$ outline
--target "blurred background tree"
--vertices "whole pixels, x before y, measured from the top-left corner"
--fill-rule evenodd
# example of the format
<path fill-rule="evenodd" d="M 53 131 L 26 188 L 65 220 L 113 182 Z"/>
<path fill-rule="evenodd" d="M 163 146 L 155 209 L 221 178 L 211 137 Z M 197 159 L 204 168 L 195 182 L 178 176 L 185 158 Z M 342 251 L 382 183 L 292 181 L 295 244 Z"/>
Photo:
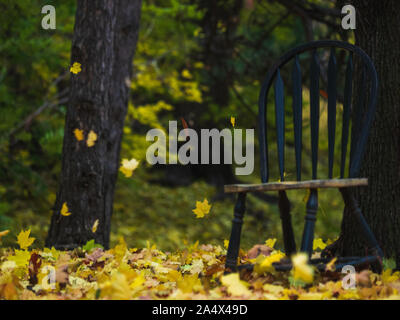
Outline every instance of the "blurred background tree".
<path fill-rule="evenodd" d="M 237 128 L 256 128 L 258 110 L 257 101 L 261 83 L 273 61 L 288 49 L 306 41 L 322 39 L 338 39 L 354 43 L 353 31 L 341 29 L 340 1 L 322 0 L 271 0 L 267 1 L 247 0 L 149 0 L 143 2 L 139 39 L 134 62 L 134 72 L 131 84 L 131 97 L 125 122 L 121 153 L 121 158 L 135 158 L 142 161 L 131 179 L 127 179 L 121 173 L 117 182 L 110 242 L 115 243 L 119 236 L 124 236 L 130 246 L 145 246 L 148 239 L 167 251 L 182 246 L 185 241 L 196 241 L 222 244 L 229 236 L 233 206 L 232 198 L 223 194 L 222 185 L 234 182 L 259 182 L 258 148 L 256 140 L 256 166 L 252 176 L 240 177 L 234 175 L 231 165 L 187 165 L 149 166 L 145 160 L 146 148 L 151 144 L 144 139 L 147 131 L 152 128 L 168 129 L 168 120 L 184 120 L 190 128 L 230 128 L 230 116 L 236 117 Z M 14 233 L 31 225 L 40 247 L 45 237 L 61 168 L 61 153 L 69 74 L 70 50 L 76 1 L 20 1 L 16 4 L 1 0 L 0 71 L 0 150 L 0 228 L 10 228 Z M 276 194 L 256 194 L 249 196 L 248 209 L 243 232 L 242 246 L 247 247 L 271 237 L 281 237 Z M 321 192 L 316 232 L 317 237 L 334 238 L 339 234 L 343 207 L 339 192 L 332 190 Z M 288 192 L 293 205 L 293 222 L 296 234 L 300 236 L 304 220 L 305 192 Z M 57 30 L 45 31 L 40 28 L 41 15 L 40 10 L 44 4 L 53 4 L 57 10 Z M 192 211 L 196 201 L 207 197 L 212 205 L 211 213 L 204 219 L 196 219 Z M 294 155 L 289 133 L 292 127 L 288 124 L 288 158 Z M 287 179 L 292 179 L 295 175 L 294 167 L 286 170 Z M 320 147 L 328 146 L 326 135 L 321 135 Z M 326 122 L 322 120 L 326 113 L 321 112 L 321 132 L 326 129 Z M 11 245 L 14 241 L 10 236 L 4 239 L 5 245 Z M 304 108 L 308 107 L 308 94 L 304 91 Z M 327 163 L 327 154 L 321 153 L 322 164 Z M 310 160 L 304 157 L 305 170 L 310 167 Z M 310 141 L 307 129 L 304 133 L 304 141 Z M 284 80 L 289 76 L 283 72 Z"/>

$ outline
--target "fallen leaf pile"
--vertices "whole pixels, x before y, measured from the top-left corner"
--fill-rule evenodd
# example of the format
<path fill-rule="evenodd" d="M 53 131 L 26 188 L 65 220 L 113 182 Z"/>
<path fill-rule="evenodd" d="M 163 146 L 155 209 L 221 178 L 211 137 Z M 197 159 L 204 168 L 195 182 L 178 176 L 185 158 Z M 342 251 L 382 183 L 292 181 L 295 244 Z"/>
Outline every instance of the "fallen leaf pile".
<path fill-rule="evenodd" d="M 321 273 L 314 270 L 308 263 L 308 256 L 299 253 L 292 258 L 294 269 L 288 272 L 276 272 L 271 265 L 285 256 L 282 252 L 273 248 L 276 239 L 268 239 L 265 245 L 259 245 L 247 252 L 240 250 L 240 263 L 256 263 L 255 271 L 244 270 L 239 273 L 223 274 L 227 249 L 222 245 L 216 245 L 195 243 L 175 252 L 163 252 L 157 249 L 155 245 L 140 249 L 128 247 L 122 237 L 114 248 L 105 250 L 92 240 L 82 247 L 71 251 L 61 251 L 50 248 L 28 250 L 35 240 L 28 230 L 20 233 L 16 241 L 20 249 L 1 248 L 0 253 L 0 299 L 194 299 L 288 299 L 292 300 L 321 299 L 400 299 L 400 273 L 387 269 L 380 274 L 365 270 L 356 274 L 356 289 L 344 289 L 342 285 L 343 274 L 331 271 Z M 316 243 L 319 247 L 323 244 L 317 238 Z"/>

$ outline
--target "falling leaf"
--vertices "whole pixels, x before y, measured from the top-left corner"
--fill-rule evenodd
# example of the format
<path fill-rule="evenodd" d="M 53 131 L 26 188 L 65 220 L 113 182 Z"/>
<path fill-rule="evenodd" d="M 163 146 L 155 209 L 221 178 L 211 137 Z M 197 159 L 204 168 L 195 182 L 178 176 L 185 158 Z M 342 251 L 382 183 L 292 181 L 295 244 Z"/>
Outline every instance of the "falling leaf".
<path fill-rule="evenodd" d="M 31 237 L 33 238 L 29 238 L 31 230 L 30 229 L 26 231 L 24 231 L 22 230 L 17 237 L 17 242 L 22 250 L 26 249 L 34 242 L 35 238 Z"/>
<path fill-rule="evenodd" d="M 311 283 L 313 280 L 313 276 L 314 272 L 312 267 L 308 264 L 308 258 L 307 254 L 303 253 L 299 253 L 293 256 L 292 257 L 292 261 L 293 267 L 292 271 L 294 280 L 300 280 L 306 283 Z"/>
<path fill-rule="evenodd" d="M 69 209 L 66 202 L 64 202 L 62 206 L 61 213 L 61 215 L 66 216 L 66 217 L 71 215 L 71 212 L 69 212 Z"/>
<path fill-rule="evenodd" d="M 234 296 L 249 296 L 251 293 L 247 287 L 248 287 L 248 283 L 245 282 L 240 280 L 239 275 L 238 273 L 231 273 L 233 274 L 226 275 L 221 277 L 221 282 L 225 287 L 226 285 L 228 293 Z"/>
<path fill-rule="evenodd" d="M 132 176 L 133 172 L 138 166 L 140 161 L 135 160 L 137 159 L 132 158 L 131 160 L 125 159 L 122 160 L 122 164 L 120 168 L 120 171 L 128 178 Z"/>
<path fill-rule="evenodd" d="M 235 117 L 231 116 L 230 121 L 232 125 L 232 127 L 235 127 Z"/>
<path fill-rule="evenodd" d="M 1 242 L 1 238 L 7 235 L 10 231 L 8 230 L 3 230 L 5 231 L 1 231 L 0 234 L 0 240 Z"/>
<path fill-rule="evenodd" d="M 71 68 L 70 67 L 70 72 L 75 74 L 79 74 L 77 73 L 81 72 L 81 64 L 77 62 L 74 62 Z"/>
<path fill-rule="evenodd" d="M 95 143 L 95 142 L 97 139 L 97 134 L 92 130 L 91 130 L 88 135 L 87 142 L 87 146 L 89 147 L 93 147 Z"/>
<path fill-rule="evenodd" d="M 319 249 L 323 250 L 327 246 L 321 238 L 316 238 L 315 240 L 314 238 L 313 245 L 313 250 Z"/>
<path fill-rule="evenodd" d="M 84 139 L 83 130 L 77 129 L 75 129 L 74 132 L 74 134 L 76 138 L 78 141 L 82 141 Z"/>
<path fill-rule="evenodd" d="M 202 218 L 207 214 L 209 213 L 211 206 L 212 205 L 209 205 L 207 198 L 206 200 L 205 198 L 203 202 L 197 201 L 196 202 L 196 208 L 192 210 L 196 216 L 196 218 Z"/>
<path fill-rule="evenodd" d="M 224 243 L 224 248 L 228 249 L 229 245 L 229 240 L 226 240 L 225 238 Z"/>
<path fill-rule="evenodd" d="M 94 223 L 92 227 L 92 232 L 95 233 L 96 233 L 99 223 L 99 222 L 98 218 Z"/>

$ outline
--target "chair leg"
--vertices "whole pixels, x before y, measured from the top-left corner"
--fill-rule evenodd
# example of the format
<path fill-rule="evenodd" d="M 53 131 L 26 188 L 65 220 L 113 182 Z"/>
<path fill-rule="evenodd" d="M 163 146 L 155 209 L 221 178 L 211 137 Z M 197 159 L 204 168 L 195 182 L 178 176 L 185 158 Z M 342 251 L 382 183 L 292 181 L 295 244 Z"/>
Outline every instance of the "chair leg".
<path fill-rule="evenodd" d="M 231 271 L 236 271 L 237 267 L 237 259 L 239 254 L 241 231 L 243 222 L 243 218 L 245 210 L 246 193 L 239 193 L 236 204 L 234 210 L 234 217 L 232 221 L 232 227 L 230 239 L 228 249 L 226 261 L 226 269 L 229 269 Z"/>
<path fill-rule="evenodd" d="M 310 194 L 307 202 L 306 209 L 305 223 L 302 240 L 301 249 L 302 252 L 307 252 L 311 258 L 313 248 L 314 232 L 316 218 L 316 214 L 318 209 L 318 189 L 310 189 Z"/>
<path fill-rule="evenodd" d="M 290 210 L 290 203 L 288 199 L 285 191 L 279 191 L 278 205 L 279 207 L 284 241 L 285 252 L 288 257 L 292 254 L 296 252 L 296 245 L 292 226 Z"/>
<path fill-rule="evenodd" d="M 356 218 L 360 225 L 363 235 L 366 240 L 368 244 L 372 249 L 375 255 L 380 256 L 378 257 L 383 258 L 383 252 L 378 243 L 374 235 L 364 217 L 356 201 L 349 188 L 340 188 L 339 190 L 341 193 L 346 206 L 350 207 L 350 211 L 354 213 Z"/>

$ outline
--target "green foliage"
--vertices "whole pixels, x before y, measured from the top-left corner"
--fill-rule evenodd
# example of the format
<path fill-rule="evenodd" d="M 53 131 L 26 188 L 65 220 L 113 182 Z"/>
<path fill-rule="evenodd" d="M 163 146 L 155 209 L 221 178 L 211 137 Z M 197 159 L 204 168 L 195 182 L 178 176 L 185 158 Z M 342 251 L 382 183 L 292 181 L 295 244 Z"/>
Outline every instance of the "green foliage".
<path fill-rule="evenodd" d="M 70 41 L 73 29 L 75 1 L 31 1 L 23 0 L 17 2 L 1 1 L 0 34 L 0 188 L 0 229 L 9 228 L 13 231 L 32 224 L 34 232 L 38 231 L 42 242 L 47 231 L 43 227 L 49 224 L 49 213 L 54 200 L 51 195 L 56 189 L 57 178 L 61 165 L 60 161 L 63 135 L 65 108 L 61 105 L 46 109 L 32 121 L 25 122 L 25 119 L 47 101 L 53 101 L 64 82 L 54 83 L 55 79 L 68 70 L 69 63 Z M 42 16 L 41 9 L 46 4 L 53 4 L 57 9 L 57 30 L 42 30 L 41 25 Z M 22 129 L 12 134 L 20 125 Z"/>
<path fill-rule="evenodd" d="M 382 260 L 384 270 L 388 270 L 388 269 L 392 270 L 396 268 L 396 262 L 394 258 L 389 258 L 391 259 L 383 259 L 383 262 Z"/>
<path fill-rule="evenodd" d="M 104 247 L 102 245 L 95 243 L 94 239 L 90 240 L 82 247 L 83 250 L 87 252 L 91 252 L 93 249 L 98 248 L 104 249 Z"/>

